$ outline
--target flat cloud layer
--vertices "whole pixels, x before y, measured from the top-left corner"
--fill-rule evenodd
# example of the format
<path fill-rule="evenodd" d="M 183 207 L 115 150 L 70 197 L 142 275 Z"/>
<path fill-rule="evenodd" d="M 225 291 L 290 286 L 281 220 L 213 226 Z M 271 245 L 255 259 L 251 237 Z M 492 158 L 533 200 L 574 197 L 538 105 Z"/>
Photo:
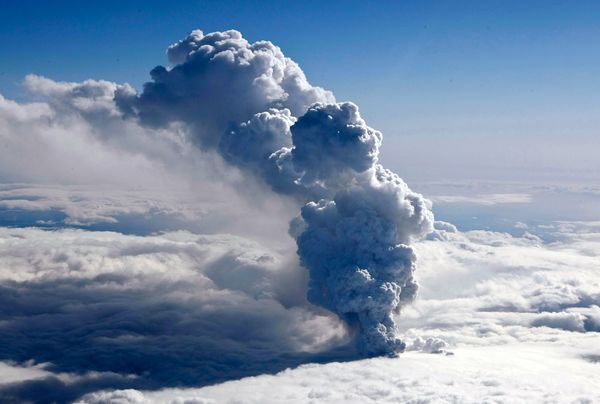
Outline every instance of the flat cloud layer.
<path fill-rule="evenodd" d="M 179 402 L 243 402 L 247 403 L 304 402 L 439 402 L 570 402 L 591 403 L 599 400 L 600 378 L 598 374 L 598 321 L 600 317 L 600 282 L 598 278 L 600 238 L 600 227 L 591 224 L 563 223 L 555 236 L 561 240 L 545 245 L 536 236 L 518 237 L 487 231 L 457 232 L 451 225 L 439 223 L 437 232 L 429 240 L 414 245 L 420 259 L 421 298 L 404 310 L 400 325 L 409 344 L 408 352 L 395 359 L 377 359 L 321 365 L 306 365 L 274 375 L 249 378 L 200 389 L 167 389 L 155 392 L 131 390 L 92 393 L 80 401 L 94 404 L 110 399 L 128 403 Z"/>
<path fill-rule="evenodd" d="M 479 403 L 484 402 L 507 403 L 555 402 L 566 403 L 592 403 L 600 399 L 596 374 L 598 365 L 584 362 L 556 351 L 550 344 L 514 346 L 466 348 L 452 356 L 431 355 L 409 352 L 396 359 L 379 358 L 345 363 L 334 363 L 323 365 L 306 365 L 271 376 L 264 375 L 195 390 L 171 389 L 155 392 L 141 392 L 134 390 L 123 390 L 116 392 L 98 392 L 85 397 L 79 403 L 97 404 L 109 402 L 138 404 L 191 402 L 208 404 L 225 403 L 305 403 L 309 402 L 328 403 L 420 403 L 424 402 L 443 403 Z"/>
<path fill-rule="evenodd" d="M 55 373 L 81 374 L 90 371 L 101 372 L 93 381 L 102 384 L 105 373 L 124 385 L 155 386 L 205 383 L 280 369 L 310 360 L 321 360 L 316 353 L 344 342 L 345 330 L 335 318 L 316 312 L 305 303 L 299 285 L 304 282 L 297 264 L 250 241 L 232 236 L 201 236 L 183 232 L 144 237 L 76 230 L 47 231 L 34 229 L 0 229 L 1 304 L 3 309 L 0 337 L 2 358 L 18 363 L 30 361 L 50 364 L 44 368 Z M 57 382 L 62 388 L 53 387 L 58 401 L 74 399 L 81 379 L 70 384 L 49 376 L 45 382 Z M 1 397 L 37 398 L 16 387 L 7 387 L 0 392 Z"/>
<path fill-rule="evenodd" d="M 83 402 L 116 402 L 118 398 L 164 402 L 195 398 L 225 402 L 243 397 L 248 402 L 274 402 L 283 397 L 304 401 L 412 401 L 427 396 L 434 399 L 479 402 L 495 397 L 504 402 L 531 401 L 545 394 L 560 401 L 558 385 L 566 401 L 596 400 L 598 341 L 600 286 L 598 279 L 600 232 L 597 222 L 552 223 L 554 242 L 546 243 L 531 233 L 519 238 L 493 231 L 458 232 L 451 224 L 437 222 L 435 234 L 414 246 L 419 262 L 420 296 L 412 306 L 406 306 L 398 322 L 410 353 L 399 358 L 303 367 L 273 376 L 263 376 L 201 389 L 183 389 L 265 372 L 270 373 L 307 362 L 352 358 L 352 352 L 335 350 L 349 341 L 344 325 L 306 304 L 301 288 L 304 272 L 284 254 L 238 236 L 192 234 L 185 231 L 143 236 L 75 229 L 49 230 L 26 228 L 3 228 L 0 233 L 3 320 L 0 329 L 3 380 L 0 395 L 4 400 L 36 400 L 43 396 L 65 401 L 93 391 Z M 73 205 L 90 203 L 81 192 Z M 151 392 L 147 390 L 178 386 L 182 388 Z"/>

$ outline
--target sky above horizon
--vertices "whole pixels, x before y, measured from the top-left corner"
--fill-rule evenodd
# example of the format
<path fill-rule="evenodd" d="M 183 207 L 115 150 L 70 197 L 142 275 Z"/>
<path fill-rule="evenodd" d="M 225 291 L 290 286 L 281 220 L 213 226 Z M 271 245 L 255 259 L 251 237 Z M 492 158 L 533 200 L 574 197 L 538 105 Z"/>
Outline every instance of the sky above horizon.
<path fill-rule="evenodd" d="M 408 181 L 507 181 L 582 184 L 600 182 L 600 164 L 596 156 L 600 146 L 600 50 L 597 45 L 600 36 L 600 3 L 588 1 L 573 2 L 391 2 L 387 3 L 335 2 L 309 2 L 295 3 L 222 1 L 144 2 L 107 2 L 92 4 L 64 1 L 50 3 L 28 0 L 5 5 L 0 20 L 2 27 L 0 65 L 0 94 L 13 100 L 28 99 L 21 83 L 26 74 L 33 73 L 61 81 L 79 81 L 90 78 L 129 83 L 139 90 L 154 66 L 166 63 L 165 48 L 197 27 L 205 32 L 235 28 L 251 41 L 267 39 L 281 47 L 286 55 L 298 62 L 312 83 L 333 91 L 338 99 L 356 102 L 369 125 L 384 132 L 383 162 L 401 173 Z"/>

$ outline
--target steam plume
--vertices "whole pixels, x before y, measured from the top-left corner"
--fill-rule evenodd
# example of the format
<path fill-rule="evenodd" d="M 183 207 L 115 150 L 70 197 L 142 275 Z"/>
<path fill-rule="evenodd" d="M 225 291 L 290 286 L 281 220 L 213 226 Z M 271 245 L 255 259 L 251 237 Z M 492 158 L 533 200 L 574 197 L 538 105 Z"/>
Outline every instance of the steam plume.
<path fill-rule="evenodd" d="M 334 312 L 358 330 L 358 348 L 365 355 L 393 354 L 404 349 L 404 344 L 398 336 L 393 316 L 403 303 L 413 300 L 418 289 L 413 277 L 416 257 L 409 245 L 412 238 L 423 236 L 432 230 L 433 218 L 428 201 L 414 192 L 395 174 L 378 164 L 379 149 L 382 143 L 381 133 L 367 126 L 354 103 L 337 103 L 330 92 L 310 85 L 301 69 L 270 42 L 262 41 L 250 44 L 236 31 L 217 32 L 205 35 L 198 30 L 169 48 L 166 53 L 174 66 L 170 69 L 160 66 L 151 71 L 153 82 L 146 83 L 141 94 L 117 90 L 115 98 L 123 113 L 136 115 L 144 123 L 154 126 L 181 124 L 188 128 L 191 139 L 202 148 L 215 150 L 229 163 L 263 180 L 277 193 L 291 195 L 303 205 L 300 216 L 292 221 L 289 232 L 296 238 L 300 261 L 310 274 L 308 301 Z"/>

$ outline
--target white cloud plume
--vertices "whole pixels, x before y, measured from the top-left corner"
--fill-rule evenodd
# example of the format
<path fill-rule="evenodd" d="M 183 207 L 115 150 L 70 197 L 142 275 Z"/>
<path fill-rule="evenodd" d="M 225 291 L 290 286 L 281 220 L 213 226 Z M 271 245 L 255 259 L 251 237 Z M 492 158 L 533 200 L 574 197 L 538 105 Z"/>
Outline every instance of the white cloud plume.
<path fill-rule="evenodd" d="M 107 82 L 59 83 L 36 76 L 28 76 L 26 83 L 37 102 L 22 104 L 0 97 L 0 142 L 3 157 L 0 161 L 0 181 L 7 183 L 18 182 L 88 184 L 135 184 L 144 186 L 166 184 L 174 178 L 161 165 L 170 161 L 176 166 L 184 147 L 173 132 L 148 130 L 131 121 L 124 121 L 111 99 L 115 85 Z"/>

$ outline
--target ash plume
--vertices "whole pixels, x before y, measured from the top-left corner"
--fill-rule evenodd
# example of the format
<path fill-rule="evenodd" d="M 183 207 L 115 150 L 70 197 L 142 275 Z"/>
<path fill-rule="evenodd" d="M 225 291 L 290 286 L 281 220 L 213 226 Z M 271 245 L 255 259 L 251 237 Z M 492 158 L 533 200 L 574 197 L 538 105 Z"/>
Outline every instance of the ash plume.
<path fill-rule="evenodd" d="M 145 84 L 140 95 L 127 88 L 115 90 L 115 100 L 123 114 L 137 116 L 141 123 L 155 127 L 183 124 L 192 141 L 201 148 L 216 151 L 228 162 L 243 171 L 261 179 L 277 193 L 290 196 L 299 201 L 302 213 L 290 223 L 290 234 L 296 239 L 300 261 L 310 274 L 308 296 L 310 302 L 336 313 L 358 332 L 357 342 L 359 351 L 366 356 L 393 354 L 404 350 L 405 345 L 398 336 L 394 316 L 401 306 L 415 298 L 417 286 L 413 276 L 417 258 L 409 244 L 413 238 L 423 236 L 433 230 L 433 217 L 428 200 L 410 190 L 401 178 L 377 163 L 383 135 L 368 126 L 360 116 L 357 105 L 349 102 L 337 103 L 330 92 L 311 85 L 298 65 L 284 55 L 278 47 L 267 41 L 247 42 L 238 31 L 207 33 L 197 30 L 167 49 L 172 68 L 157 67 L 151 71 L 152 81 Z"/>
<path fill-rule="evenodd" d="M 309 84 L 303 72 L 295 62 L 285 56 L 278 47 L 267 41 L 258 41 L 251 44 L 237 31 L 231 30 L 206 34 L 199 30 L 194 30 L 184 39 L 167 48 L 167 56 L 173 67 L 169 69 L 162 66 L 155 67 L 151 72 L 152 81 L 145 84 L 143 92 L 139 95 L 127 89 L 117 91 L 115 99 L 122 111 L 139 117 L 143 123 L 154 126 L 166 125 L 175 121 L 183 122 L 192 129 L 192 139 L 203 148 L 217 148 L 220 137 L 230 124 L 238 124 L 251 118 L 254 114 L 266 111 L 270 108 L 289 109 L 294 116 L 300 116 L 314 102 L 335 102 L 332 93 Z"/>
<path fill-rule="evenodd" d="M 382 137 L 380 133 L 368 127 L 360 117 L 357 107 L 352 102 L 332 105 L 314 105 L 292 128 L 293 146 L 290 153 L 293 165 L 303 174 L 298 181 L 310 183 L 319 182 L 332 192 L 330 197 L 308 202 L 301 210 L 301 217 L 293 224 L 301 262 L 310 272 L 308 297 L 311 302 L 331 310 L 359 328 L 358 345 L 360 351 L 366 355 L 391 354 L 403 350 L 406 345 L 397 337 L 393 314 L 404 303 L 413 300 L 416 295 L 417 285 L 413 278 L 416 256 L 408 245 L 412 237 L 424 235 L 432 230 L 433 218 L 428 201 L 411 191 L 397 175 L 378 164 L 377 159 Z"/>

